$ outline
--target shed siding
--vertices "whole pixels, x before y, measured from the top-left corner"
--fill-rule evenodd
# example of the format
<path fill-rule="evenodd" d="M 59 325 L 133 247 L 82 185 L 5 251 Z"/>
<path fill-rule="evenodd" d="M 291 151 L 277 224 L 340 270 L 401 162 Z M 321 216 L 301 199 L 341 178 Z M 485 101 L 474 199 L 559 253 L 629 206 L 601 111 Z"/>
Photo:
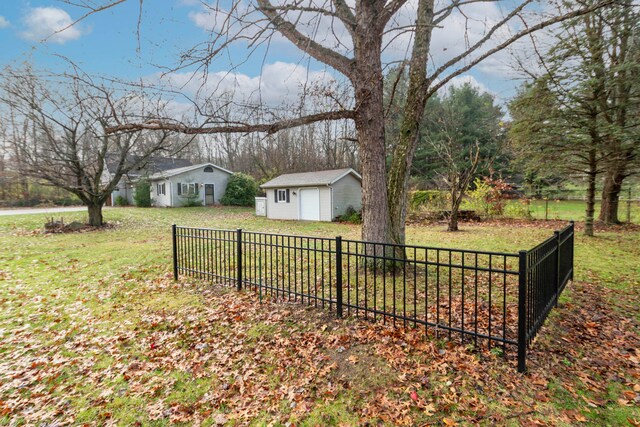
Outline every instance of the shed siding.
<path fill-rule="evenodd" d="M 333 216 L 328 220 L 332 220 L 344 214 L 349 206 L 352 206 L 355 210 L 360 210 L 362 206 L 361 184 L 359 180 L 352 175 L 349 174 L 333 184 Z"/>
<path fill-rule="evenodd" d="M 319 187 L 320 197 L 320 221 L 332 221 L 332 191 L 331 187 L 326 186 L 324 187 Z"/>
<path fill-rule="evenodd" d="M 299 219 L 299 211 L 298 213 L 299 200 L 297 194 L 293 194 L 294 190 L 290 188 L 290 203 L 282 202 L 275 203 L 275 193 L 278 189 L 270 189 L 266 190 L 267 206 L 267 212 L 268 218 L 274 219 L 295 220 Z"/>
<path fill-rule="evenodd" d="M 299 193 L 304 187 L 282 187 L 281 189 L 288 189 L 290 196 L 290 203 L 281 202 L 275 203 L 275 193 L 277 189 L 266 189 L 267 209 L 267 217 L 271 219 L 296 220 L 300 220 L 300 204 Z M 320 221 L 332 221 L 331 213 L 332 209 L 331 204 L 331 195 L 332 191 L 330 187 L 324 186 L 325 187 L 305 187 L 307 188 L 318 188 L 320 201 Z"/>

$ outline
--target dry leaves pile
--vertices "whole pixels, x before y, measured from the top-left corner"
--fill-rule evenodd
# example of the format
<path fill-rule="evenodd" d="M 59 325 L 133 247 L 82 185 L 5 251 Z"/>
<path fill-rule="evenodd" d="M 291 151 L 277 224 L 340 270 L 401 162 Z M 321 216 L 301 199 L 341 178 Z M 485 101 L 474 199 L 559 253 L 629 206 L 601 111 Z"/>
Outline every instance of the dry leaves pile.
<path fill-rule="evenodd" d="M 637 315 L 638 291 L 620 298 L 598 285 L 582 283 L 572 285 L 573 300 L 556 310 L 529 355 L 529 374 L 517 374 L 511 353 L 506 358 L 451 343 L 424 339 L 424 330 L 403 330 L 354 319 L 338 320 L 328 312 L 282 301 L 260 301 L 255 294 L 183 281 L 175 284 L 168 276 L 146 281 L 126 275 L 100 288 L 70 289 L 34 296 L 25 283 L 16 283 L 8 294 L 0 294 L 0 306 L 4 314 L 0 326 L 0 424 L 24 423 L 30 425 L 183 423 L 189 425 L 246 425 L 259 420 L 272 425 L 444 425 L 495 424 L 548 425 L 597 423 L 620 405 L 636 411 L 640 402 L 640 335 Z M 640 418 L 632 415 L 622 421 L 637 426 Z M 2 281 L 11 281 L 10 274 L 5 272 Z M 557 401 L 568 397 L 571 405 Z"/>

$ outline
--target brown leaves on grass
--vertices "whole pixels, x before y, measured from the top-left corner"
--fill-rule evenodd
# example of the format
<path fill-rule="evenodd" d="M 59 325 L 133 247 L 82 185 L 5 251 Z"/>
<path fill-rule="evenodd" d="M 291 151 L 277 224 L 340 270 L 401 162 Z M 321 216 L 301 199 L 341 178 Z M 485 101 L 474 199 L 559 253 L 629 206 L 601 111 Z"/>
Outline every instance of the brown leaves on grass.
<path fill-rule="evenodd" d="M 457 425 L 518 423 L 528 425 L 586 424 L 619 406 L 637 408 L 640 390 L 638 325 L 634 313 L 639 295 L 631 293 L 622 300 L 600 286 L 581 283 L 572 286 L 573 301 L 560 307 L 549 320 L 529 356 L 529 374 L 518 374 L 512 361 L 458 344 L 424 339 L 424 328 L 405 330 L 355 319 L 338 320 L 327 312 L 284 301 L 259 301 L 255 294 L 216 287 L 199 287 L 189 282 L 173 283 L 168 276 L 146 281 L 127 275 L 98 290 L 90 289 L 70 303 L 63 293 L 34 296 L 18 288 L 2 298 L 3 311 L 0 373 L 0 417 L 29 424 L 52 423 L 65 424 L 145 424 L 153 420 L 192 425 L 203 423 L 244 425 L 256 420 L 277 424 L 308 422 L 312 424 Z M 565 392 L 571 398 L 571 409 L 559 409 L 554 406 Z M 621 391 L 611 394 L 612 384 Z M 102 312 L 91 301 L 99 302 Z"/>

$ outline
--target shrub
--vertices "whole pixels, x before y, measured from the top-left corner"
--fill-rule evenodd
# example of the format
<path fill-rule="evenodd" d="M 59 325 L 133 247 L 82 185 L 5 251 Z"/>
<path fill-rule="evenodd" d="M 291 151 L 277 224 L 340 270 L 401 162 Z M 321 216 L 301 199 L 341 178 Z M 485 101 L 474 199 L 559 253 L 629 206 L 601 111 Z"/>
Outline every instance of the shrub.
<path fill-rule="evenodd" d="M 133 198 L 136 206 L 139 207 L 149 207 L 152 205 L 152 201 L 150 193 L 151 187 L 150 182 L 146 179 L 140 179 L 135 186 L 135 190 Z"/>
<path fill-rule="evenodd" d="M 523 199 L 522 200 L 516 201 L 509 203 L 505 206 L 504 213 L 505 217 L 513 218 L 532 219 L 532 215 L 530 209 L 530 199 Z"/>
<path fill-rule="evenodd" d="M 346 210 L 345 213 L 338 218 L 338 221 L 342 222 L 346 222 L 356 224 L 360 224 L 362 221 L 361 212 L 353 208 L 353 206 L 349 206 Z"/>
<path fill-rule="evenodd" d="M 468 192 L 469 202 L 472 209 L 487 216 L 498 216 L 503 214 L 506 202 L 503 196 L 503 192 L 511 189 L 511 186 L 501 179 L 492 179 L 485 176 L 482 180 L 477 177 L 474 181 L 474 189 Z"/>
<path fill-rule="evenodd" d="M 424 207 L 428 210 L 445 210 L 448 208 L 449 200 L 449 196 L 447 192 L 436 190 L 419 190 L 411 193 L 410 198 L 410 208 L 415 209 Z"/>
<path fill-rule="evenodd" d="M 200 198 L 199 194 L 191 193 L 188 194 L 183 196 L 184 203 L 183 201 L 182 206 L 184 207 L 195 207 L 202 206 L 202 201 Z"/>
<path fill-rule="evenodd" d="M 240 206 L 254 206 L 255 202 L 255 198 L 258 191 L 258 186 L 255 180 L 251 176 L 240 173 L 236 173 L 229 179 L 224 196 L 222 197 L 220 201 L 223 205 Z"/>
<path fill-rule="evenodd" d="M 69 206 L 80 205 L 82 204 L 81 200 L 76 197 L 63 197 L 65 198 L 58 199 L 54 201 L 54 204 L 58 206 Z"/>
<path fill-rule="evenodd" d="M 114 204 L 117 206 L 126 206 L 129 204 L 127 199 L 124 197 L 120 195 L 118 195 L 115 199 Z"/>

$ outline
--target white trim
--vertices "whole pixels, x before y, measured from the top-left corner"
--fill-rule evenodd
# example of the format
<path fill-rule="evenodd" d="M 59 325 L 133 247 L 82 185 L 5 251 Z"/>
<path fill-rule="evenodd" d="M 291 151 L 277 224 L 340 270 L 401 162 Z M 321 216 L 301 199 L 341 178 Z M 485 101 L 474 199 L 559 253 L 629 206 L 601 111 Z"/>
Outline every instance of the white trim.
<path fill-rule="evenodd" d="M 354 169 L 350 168 L 350 169 L 338 177 L 336 178 L 328 184 L 326 185 L 332 185 L 346 176 L 350 174 L 352 174 L 358 179 L 361 181 L 362 181 L 362 179 L 361 175 L 357 173 Z"/>

